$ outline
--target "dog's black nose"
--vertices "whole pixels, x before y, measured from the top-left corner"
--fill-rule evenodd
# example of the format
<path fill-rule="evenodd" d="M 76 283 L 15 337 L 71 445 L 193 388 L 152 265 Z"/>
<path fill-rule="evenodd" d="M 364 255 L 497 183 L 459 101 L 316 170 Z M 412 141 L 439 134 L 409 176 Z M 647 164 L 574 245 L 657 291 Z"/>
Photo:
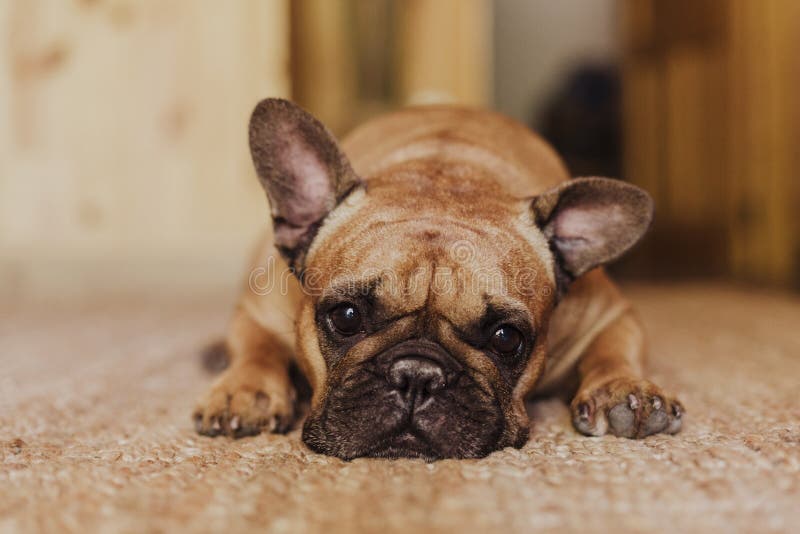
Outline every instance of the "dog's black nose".
<path fill-rule="evenodd" d="M 411 356 L 396 359 L 390 367 L 387 374 L 387 380 L 394 389 L 400 393 L 405 402 L 417 407 L 446 387 L 446 374 L 440 365 L 427 358 Z"/>

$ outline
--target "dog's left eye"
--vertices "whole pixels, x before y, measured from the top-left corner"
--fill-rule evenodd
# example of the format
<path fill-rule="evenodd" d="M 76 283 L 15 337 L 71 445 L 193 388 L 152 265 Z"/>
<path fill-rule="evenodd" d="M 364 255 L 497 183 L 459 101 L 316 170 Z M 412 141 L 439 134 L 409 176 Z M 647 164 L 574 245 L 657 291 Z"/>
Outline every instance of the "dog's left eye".
<path fill-rule="evenodd" d="M 499 354 L 504 355 L 512 355 L 518 352 L 523 342 L 523 337 L 520 331 L 516 328 L 510 325 L 501 325 L 496 329 L 492 335 L 490 343 L 492 348 Z"/>
<path fill-rule="evenodd" d="M 362 320 L 361 315 L 357 308 L 351 304 L 341 304 L 333 308 L 329 313 L 329 319 L 331 324 L 336 331 L 341 334 L 347 336 L 353 335 L 357 333 L 361 330 Z"/>

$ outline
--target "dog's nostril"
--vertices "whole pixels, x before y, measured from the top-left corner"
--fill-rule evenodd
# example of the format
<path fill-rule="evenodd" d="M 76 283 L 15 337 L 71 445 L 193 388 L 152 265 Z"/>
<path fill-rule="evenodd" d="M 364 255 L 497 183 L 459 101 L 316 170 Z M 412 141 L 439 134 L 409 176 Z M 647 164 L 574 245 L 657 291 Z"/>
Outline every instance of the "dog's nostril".
<path fill-rule="evenodd" d="M 406 391 L 409 385 L 408 380 L 406 375 L 400 372 L 394 371 L 390 370 L 389 377 L 389 383 L 397 390 L 402 391 Z"/>
<path fill-rule="evenodd" d="M 443 373 L 438 373 L 437 375 L 430 378 L 426 385 L 426 392 L 431 394 L 435 393 L 444 388 L 445 384 L 445 381 Z"/>
<path fill-rule="evenodd" d="M 408 396 L 408 401 L 419 396 L 424 398 L 435 394 L 446 386 L 446 381 L 443 369 L 437 364 L 427 358 L 411 357 L 405 357 L 395 361 L 389 369 L 387 379 L 390 385 L 396 390 Z"/>

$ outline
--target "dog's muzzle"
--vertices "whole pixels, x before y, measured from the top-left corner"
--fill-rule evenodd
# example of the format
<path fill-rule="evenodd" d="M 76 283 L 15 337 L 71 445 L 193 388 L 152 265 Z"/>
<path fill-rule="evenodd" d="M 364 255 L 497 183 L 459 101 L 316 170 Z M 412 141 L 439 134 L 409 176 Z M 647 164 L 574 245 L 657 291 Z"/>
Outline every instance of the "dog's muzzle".
<path fill-rule="evenodd" d="M 413 339 L 396 344 L 350 370 L 344 379 L 331 385 L 328 396 L 319 410 L 311 414 L 304 428 L 304 441 L 314 450 L 348 459 L 360 456 L 442 458 L 483 456 L 494 450 L 503 427 L 503 414 L 496 398 L 482 388 L 468 375 L 466 367 L 438 343 L 423 339 Z"/>

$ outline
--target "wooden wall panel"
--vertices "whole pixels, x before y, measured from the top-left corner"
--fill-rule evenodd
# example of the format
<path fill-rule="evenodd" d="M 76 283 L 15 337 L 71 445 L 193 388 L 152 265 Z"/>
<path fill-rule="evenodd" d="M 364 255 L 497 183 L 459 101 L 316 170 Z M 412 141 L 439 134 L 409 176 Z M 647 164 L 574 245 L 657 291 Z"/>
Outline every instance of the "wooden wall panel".
<path fill-rule="evenodd" d="M 665 195 L 661 190 L 663 180 L 661 179 L 664 154 L 663 138 L 664 130 L 662 123 L 664 116 L 661 104 L 663 99 L 661 95 L 664 89 L 661 83 L 661 73 L 657 66 L 648 61 L 643 61 L 632 58 L 624 72 L 624 85 L 625 97 L 622 102 L 623 114 L 623 146 L 636 148 L 623 151 L 625 178 L 637 184 L 647 190 L 660 206 Z"/>
<path fill-rule="evenodd" d="M 291 3 L 293 96 L 301 105 L 316 115 L 336 134 L 342 134 L 373 115 L 405 105 L 417 103 L 450 102 L 486 106 L 491 102 L 492 80 L 492 3 L 488 0 L 296 0 Z"/>
<path fill-rule="evenodd" d="M 644 0 L 630 0 L 623 3 L 624 54 L 623 79 L 624 177 L 649 191 L 656 202 L 656 220 L 652 231 L 642 247 L 635 251 L 631 265 L 645 274 L 670 276 L 691 274 L 716 275 L 724 273 L 727 268 L 727 206 L 721 193 L 726 187 L 726 130 L 727 120 L 724 96 L 719 93 L 724 81 L 726 62 L 724 42 L 724 10 L 713 9 L 709 2 Z M 687 28 L 681 21 L 692 18 L 692 24 Z"/>
<path fill-rule="evenodd" d="M 779 284 L 800 284 L 799 267 L 800 238 L 797 211 L 800 194 L 798 175 L 800 171 L 800 152 L 797 147 L 800 136 L 800 104 L 798 98 L 800 83 L 800 63 L 797 58 L 800 47 L 800 3 L 793 0 L 777 0 L 755 3 L 744 0 L 731 1 L 731 26 L 729 88 L 731 123 L 731 168 L 730 223 L 732 250 L 732 269 L 736 276 Z"/>
<path fill-rule="evenodd" d="M 724 127 L 725 101 L 715 92 L 723 81 L 724 57 L 715 46 L 699 50 L 691 47 L 677 48 L 664 60 L 664 142 L 666 150 L 663 191 L 669 220 L 685 228 L 723 226 L 719 221 L 723 221 L 727 214 L 725 203 L 720 201 L 719 192 L 723 190 L 728 179 L 726 175 L 725 148 L 726 133 Z M 718 238 L 726 238 L 721 231 Z"/>
<path fill-rule="evenodd" d="M 357 84 L 353 33 L 355 29 L 351 15 L 353 0 L 296 0 L 291 4 L 292 32 L 292 57 L 293 97 L 296 102 L 313 113 L 336 134 L 342 134 L 353 126 L 353 117 L 356 112 Z"/>
<path fill-rule="evenodd" d="M 625 161 L 626 177 L 653 192 L 657 209 L 655 231 L 646 254 L 662 274 L 724 274 L 738 279 L 780 286 L 799 285 L 800 238 L 795 210 L 800 197 L 797 175 L 800 159 L 796 145 L 800 128 L 800 105 L 796 96 L 800 81 L 797 53 L 800 48 L 800 3 L 790 0 L 716 2 L 711 0 L 627 0 L 622 4 L 626 39 L 624 65 Z"/>
<path fill-rule="evenodd" d="M 398 32 L 400 61 L 398 78 L 400 96 L 403 103 L 454 102 L 477 105 L 487 105 L 491 100 L 491 3 L 487 0 L 407 0 L 398 4 L 399 22 L 400 26 Z"/>
<path fill-rule="evenodd" d="M 47 291 L 81 291 L 83 287 L 110 286 L 235 283 L 253 237 L 265 226 L 266 204 L 254 176 L 247 149 L 246 126 L 250 109 L 260 97 L 288 95 L 288 7 L 285 0 L 218 2 L 212 0 L 59 2 L 47 0 L 11 0 L 0 3 L 0 157 L 0 285 Z"/>

